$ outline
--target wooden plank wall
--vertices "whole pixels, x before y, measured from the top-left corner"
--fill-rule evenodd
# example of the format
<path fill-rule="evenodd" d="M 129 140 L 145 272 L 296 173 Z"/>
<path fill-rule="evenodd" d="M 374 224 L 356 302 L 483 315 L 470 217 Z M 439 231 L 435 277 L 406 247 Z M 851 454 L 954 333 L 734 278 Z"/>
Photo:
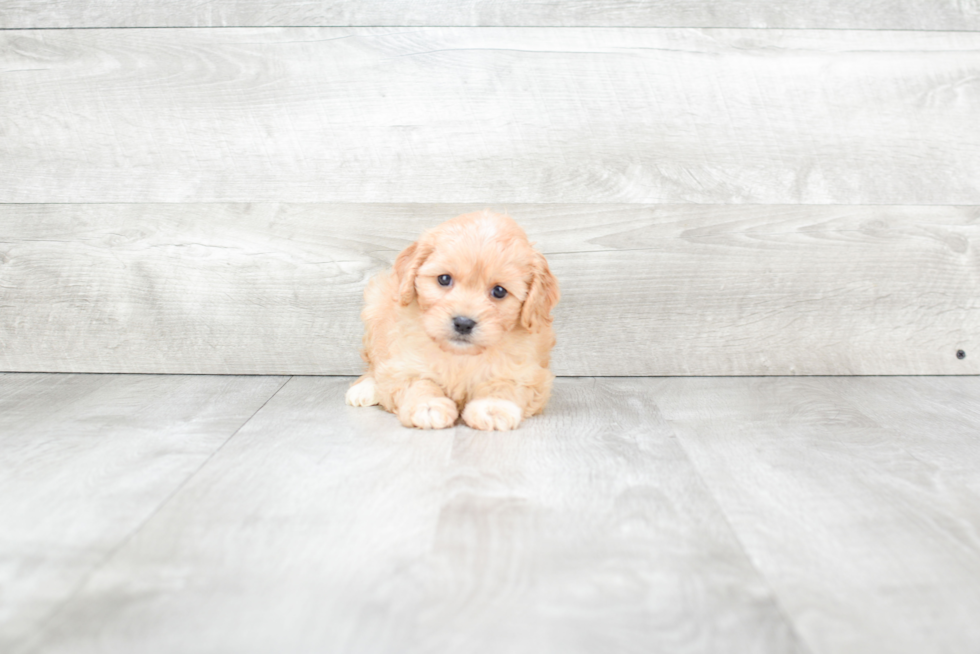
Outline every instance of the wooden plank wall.
<path fill-rule="evenodd" d="M 575 26 L 790 28 L 819 29 L 972 30 L 980 29 L 980 2 L 976 0 L 868 0 L 858 3 L 842 0 L 812 0 L 803 4 L 774 0 L 534 0 L 429 0 L 425 2 L 410 0 L 277 0 L 213 0 L 203 5 L 177 0 L 0 0 L 0 28 L 307 26 Z"/>
<path fill-rule="evenodd" d="M 514 214 L 549 257 L 563 285 L 554 369 L 565 375 L 980 374 L 980 23 L 980 2 L 851 3 L 825 1 L 798 8 L 776 2 L 402 3 L 133 3 L 0 1 L 0 365 L 0 369 L 26 371 L 320 374 L 358 373 L 359 307 L 362 285 L 423 229 L 465 210 L 485 207 Z"/>

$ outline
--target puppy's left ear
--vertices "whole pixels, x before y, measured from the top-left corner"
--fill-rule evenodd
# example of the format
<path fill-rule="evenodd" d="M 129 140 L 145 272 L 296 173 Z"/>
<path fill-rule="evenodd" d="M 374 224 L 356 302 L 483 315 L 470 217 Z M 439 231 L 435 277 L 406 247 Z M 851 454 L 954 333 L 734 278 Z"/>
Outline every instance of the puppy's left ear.
<path fill-rule="evenodd" d="M 401 305 L 406 306 L 412 302 L 415 297 L 415 280 L 420 267 L 432 252 L 433 248 L 429 240 L 423 238 L 409 246 L 399 254 L 394 264 L 394 270 L 399 280 L 398 297 Z"/>
<path fill-rule="evenodd" d="M 528 294 L 524 301 L 521 312 L 521 324 L 531 332 L 535 332 L 551 324 L 552 320 L 551 311 L 561 298 L 557 280 L 551 272 L 546 259 L 539 252 L 534 252 L 534 258 L 532 262 L 532 279 Z"/>

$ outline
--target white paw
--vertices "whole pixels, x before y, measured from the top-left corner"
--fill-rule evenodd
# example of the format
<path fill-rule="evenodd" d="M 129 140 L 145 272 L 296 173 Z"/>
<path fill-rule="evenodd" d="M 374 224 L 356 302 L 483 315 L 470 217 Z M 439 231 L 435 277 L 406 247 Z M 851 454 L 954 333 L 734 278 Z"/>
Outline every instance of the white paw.
<path fill-rule="evenodd" d="M 412 407 L 410 416 L 412 426 L 423 429 L 442 429 L 452 426 L 458 416 L 456 404 L 452 400 L 443 397 L 427 399 Z"/>
<path fill-rule="evenodd" d="M 518 405 L 508 400 L 493 398 L 485 398 L 472 401 L 465 406 L 462 416 L 465 423 L 474 429 L 503 431 L 516 428 L 522 420 L 522 410 Z"/>
<path fill-rule="evenodd" d="M 374 378 L 368 377 L 357 383 L 348 389 L 345 396 L 345 400 L 348 405 L 355 406 L 369 406 L 379 404 L 379 399 L 377 396 Z"/>

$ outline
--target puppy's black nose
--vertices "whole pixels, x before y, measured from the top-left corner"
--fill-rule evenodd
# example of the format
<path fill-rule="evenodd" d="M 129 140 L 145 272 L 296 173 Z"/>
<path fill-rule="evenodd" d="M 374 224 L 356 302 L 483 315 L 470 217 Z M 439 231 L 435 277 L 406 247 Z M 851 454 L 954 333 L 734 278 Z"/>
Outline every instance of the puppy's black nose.
<path fill-rule="evenodd" d="M 461 335 L 466 335 L 470 334 L 477 323 L 473 320 L 467 317 L 458 316 L 453 318 L 453 324 L 456 332 Z"/>

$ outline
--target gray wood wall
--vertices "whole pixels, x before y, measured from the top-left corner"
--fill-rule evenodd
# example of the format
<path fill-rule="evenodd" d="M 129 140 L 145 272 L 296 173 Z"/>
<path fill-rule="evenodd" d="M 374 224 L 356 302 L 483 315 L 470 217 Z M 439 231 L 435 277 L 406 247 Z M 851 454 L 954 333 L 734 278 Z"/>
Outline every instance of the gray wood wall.
<path fill-rule="evenodd" d="M 949 2 L 657 2 L 218 2 L 214 3 L 0 0 L 0 152 L 0 370 L 39 371 L 337 374 L 359 373 L 359 296 L 366 280 L 425 228 L 474 207 L 511 212 L 547 254 L 563 286 L 554 369 L 565 375 L 978 374 L 980 362 L 980 0 Z"/>

